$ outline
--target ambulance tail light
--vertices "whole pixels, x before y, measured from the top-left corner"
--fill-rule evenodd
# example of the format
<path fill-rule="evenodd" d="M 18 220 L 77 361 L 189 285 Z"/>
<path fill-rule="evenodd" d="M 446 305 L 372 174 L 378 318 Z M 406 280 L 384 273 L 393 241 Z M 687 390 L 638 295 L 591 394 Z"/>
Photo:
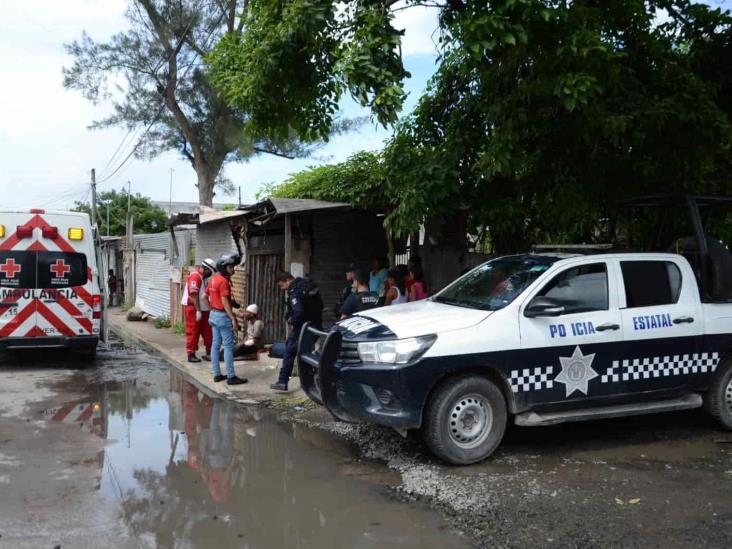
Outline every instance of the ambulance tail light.
<path fill-rule="evenodd" d="M 96 294 L 92 296 L 93 315 L 92 316 L 93 320 L 97 320 L 101 319 L 101 295 Z"/>
<path fill-rule="evenodd" d="M 69 228 L 68 231 L 68 239 L 71 240 L 82 240 L 84 236 L 84 230 L 81 228 Z"/>
<path fill-rule="evenodd" d="M 22 226 L 17 226 L 16 233 L 17 237 L 20 238 L 31 238 L 33 234 L 33 229 L 32 227 Z"/>
<path fill-rule="evenodd" d="M 35 209 L 30 209 L 30 213 L 35 214 L 45 214 L 45 210 L 44 209 L 34 208 Z"/>
<path fill-rule="evenodd" d="M 42 236 L 45 238 L 52 239 L 56 239 L 58 236 L 58 228 L 56 227 L 50 226 L 46 226 L 42 228 Z"/>
<path fill-rule="evenodd" d="M 0 238 L 6 237 L 5 236 L 5 227 L 4 225 L 0 225 Z"/>

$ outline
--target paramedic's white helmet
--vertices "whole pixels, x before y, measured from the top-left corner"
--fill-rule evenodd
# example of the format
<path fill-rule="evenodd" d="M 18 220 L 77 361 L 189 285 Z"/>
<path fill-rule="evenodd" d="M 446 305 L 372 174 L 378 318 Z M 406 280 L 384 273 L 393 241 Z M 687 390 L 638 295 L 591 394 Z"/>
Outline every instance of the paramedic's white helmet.
<path fill-rule="evenodd" d="M 216 264 L 211 258 L 207 258 L 202 261 L 201 266 L 209 270 L 212 274 L 216 272 Z"/>
<path fill-rule="evenodd" d="M 256 315 L 258 314 L 258 306 L 255 304 L 251 304 L 246 308 L 246 312 Z"/>

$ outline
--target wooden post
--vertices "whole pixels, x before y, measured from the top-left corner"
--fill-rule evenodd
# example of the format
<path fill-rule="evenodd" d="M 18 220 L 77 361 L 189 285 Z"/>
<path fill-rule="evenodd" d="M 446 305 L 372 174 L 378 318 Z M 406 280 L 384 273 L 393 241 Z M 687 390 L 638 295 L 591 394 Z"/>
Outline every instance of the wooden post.
<path fill-rule="evenodd" d="M 291 272 L 291 266 L 293 255 L 292 226 L 292 220 L 290 214 L 285 214 L 285 230 L 284 257 L 284 267 L 287 272 Z"/>

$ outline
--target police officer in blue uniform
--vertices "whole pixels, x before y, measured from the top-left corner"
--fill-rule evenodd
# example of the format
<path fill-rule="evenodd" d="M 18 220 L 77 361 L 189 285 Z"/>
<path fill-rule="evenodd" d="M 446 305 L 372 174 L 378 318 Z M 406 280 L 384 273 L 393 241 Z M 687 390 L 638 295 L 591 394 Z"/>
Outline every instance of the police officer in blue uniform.
<path fill-rule="evenodd" d="M 286 292 L 287 318 L 291 329 L 287 339 L 284 356 L 277 383 L 270 385 L 271 389 L 278 391 L 287 391 L 289 379 L 292 373 L 297 352 L 297 347 L 302 327 L 306 321 L 314 322 L 317 328 L 322 329 L 322 301 L 317 288 L 312 281 L 300 277 L 296 278 L 286 271 L 278 275 L 277 283 L 280 289 Z"/>

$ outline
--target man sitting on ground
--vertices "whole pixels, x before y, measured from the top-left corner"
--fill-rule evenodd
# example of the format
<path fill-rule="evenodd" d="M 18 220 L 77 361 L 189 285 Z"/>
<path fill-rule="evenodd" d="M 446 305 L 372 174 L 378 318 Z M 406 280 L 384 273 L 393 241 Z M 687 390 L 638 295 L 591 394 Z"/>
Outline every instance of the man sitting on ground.
<path fill-rule="evenodd" d="M 360 269 L 356 269 L 353 276 L 356 287 L 355 291 L 347 298 L 340 310 L 341 314 L 341 320 L 349 317 L 355 313 L 376 307 L 379 301 L 379 293 L 369 290 L 369 275 L 364 271 Z"/>
<path fill-rule="evenodd" d="M 243 313 L 246 320 L 246 338 L 243 343 L 236 345 L 234 349 L 234 357 L 251 357 L 256 358 L 258 352 L 264 345 L 264 322 L 258 318 L 258 306 L 255 304 L 250 304 Z"/>

